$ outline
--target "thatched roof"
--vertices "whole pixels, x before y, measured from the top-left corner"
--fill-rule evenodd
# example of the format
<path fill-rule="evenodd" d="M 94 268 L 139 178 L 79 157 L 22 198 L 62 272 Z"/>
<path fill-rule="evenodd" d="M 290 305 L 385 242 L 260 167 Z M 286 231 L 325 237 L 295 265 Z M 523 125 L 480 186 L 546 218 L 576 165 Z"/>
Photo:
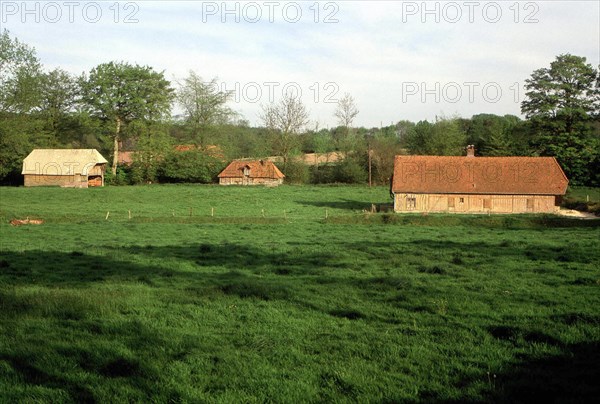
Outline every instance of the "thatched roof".
<path fill-rule="evenodd" d="M 107 160 L 95 149 L 34 149 L 24 160 L 22 174 L 45 175 L 75 175 L 75 174 L 88 175 L 88 170 L 99 164 L 108 164 Z"/>
<path fill-rule="evenodd" d="M 544 195 L 565 195 L 568 184 L 568 180 L 560 166 L 554 157 L 469 157 L 447 156 L 396 156 L 395 160 L 392 193 L 463 194 Z"/>

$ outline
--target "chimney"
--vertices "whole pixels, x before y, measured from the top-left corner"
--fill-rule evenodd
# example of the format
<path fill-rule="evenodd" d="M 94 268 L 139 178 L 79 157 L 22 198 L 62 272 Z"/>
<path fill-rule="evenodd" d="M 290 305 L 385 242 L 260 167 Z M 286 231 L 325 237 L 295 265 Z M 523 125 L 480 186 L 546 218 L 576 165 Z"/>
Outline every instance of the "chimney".
<path fill-rule="evenodd" d="M 473 145 L 468 145 L 466 148 L 467 153 L 467 157 L 475 157 L 475 146 Z"/>

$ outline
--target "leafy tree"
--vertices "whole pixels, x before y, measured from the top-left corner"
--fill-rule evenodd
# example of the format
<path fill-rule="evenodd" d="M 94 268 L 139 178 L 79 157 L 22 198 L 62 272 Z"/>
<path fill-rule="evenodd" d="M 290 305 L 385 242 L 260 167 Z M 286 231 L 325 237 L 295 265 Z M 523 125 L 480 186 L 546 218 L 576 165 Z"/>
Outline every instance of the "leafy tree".
<path fill-rule="evenodd" d="M 79 88 L 76 78 L 65 71 L 59 68 L 43 75 L 41 81 L 39 89 L 41 97 L 40 111 L 45 118 L 49 130 L 56 132 L 60 127 L 63 120 L 75 109 L 78 100 Z"/>
<path fill-rule="evenodd" d="M 133 155 L 133 161 L 131 169 L 131 180 L 135 183 L 149 183 L 156 182 L 158 178 L 160 169 L 166 156 L 172 152 L 172 139 L 168 134 L 165 127 L 161 124 L 147 125 L 143 123 L 136 123 L 132 129 L 136 131 L 136 149 Z"/>
<path fill-rule="evenodd" d="M 466 143 L 466 134 L 462 128 L 458 119 L 454 118 L 440 118 L 433 125 L 427 121 L 421 121 L 417 123 L 413 129 L 405 138 L 405 146 L 411 154 L 440 155 L 461 155 Z"/>
<path fill-rule="evenodd" d="M 593 121 L 600 118 L 600 92 L 598 71 L 582 57 L 565 54 L 559 56 L 551 63 L 549 68 L 542 68 L 534 71 L 530 78 L 526 80 L 526 98 L 521 105 L 521 110 L 529 120 L 538 138 L 536 144 L 540 154 L 556 156 L 574 185 L 589 183 L 593 175 L 588 168 L 597 155 L 598 134 L 593 132 Z"/>
<path fill-rule="evenodd" d="M 8 31 L 4 30 L 0 36 L 0 182 L 17 183 L 21 181 L 20 170 L 23 158 L 29 153 L 36 144 L 36 136 L 43 131 L 43 123 L 37 116 L 30 114 L 38 109 L 40 98 L 37 89 L 41 75 L 41 66 L 34 49 L 16 39 L 11 38 Z"/>
<path fill-rule="evenodd" d="M 179 83 L 180 87 L 177 93 L 177 102 L 184 110 L 184 120 L 187 126 L 192 131 L 192 138 L 196 140 L 202 147 L 208 146 L 207 139 L 209 133 L 213 130 L 215 126 L 226 124 L 235 119 L 241 119 L 237 114 L 232 111 L 226 104 L 234 93 L 231 91 L 220 91 L 218 84 L 217 78 L 213 78 L 210 82 L 204 82 L 201 77 L 191 70 L 188 76 L 183 81 Z"/>
<path fill-rule="evenodd" d="M 411 129 L 407 133 L 403 138 L 403 143 L 410 154 L 414 154 L 421 155 L 428 154 L 429 150 L 428 143 L 433 131 L 433 124 L 432 124 L 426 120 L 424 121 L 420 121 Z"/>
<path fill-rule="evenodd" d="M 39 107 L 40 96 L 38 91 L 39 83 L 42 73 L 41 68 L 41 64 L 35 52 L 35 49 L 9 36 L 9 31 L 5 29 L 0 36 L 0 112 L 27 113 L 31 112 Z"/>
<path fill-rule="evenodd" d="M 81 83 L 83 99 L 92 114 L 114 123 L 113 142 L 113 153 L 112 174 L 116 175 L 119 147 L 122 126 L 135 120 L 150 121 L 161 119 L 170 112 L 173 91 L 164 76 L 163 72 L 155 72 L 151 67 L 110 62 L 98 66 L 91 70 L 89 77 L 83 77 Z"/>

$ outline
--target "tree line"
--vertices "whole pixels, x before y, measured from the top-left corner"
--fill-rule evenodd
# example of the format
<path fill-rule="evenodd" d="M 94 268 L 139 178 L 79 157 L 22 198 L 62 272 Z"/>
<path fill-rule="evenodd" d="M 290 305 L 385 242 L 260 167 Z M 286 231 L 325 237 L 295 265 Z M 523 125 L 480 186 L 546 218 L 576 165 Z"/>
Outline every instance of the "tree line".
<path fill-rule="evenodd" d="M 234 94 L 219 90 L 216 78 L 206 81 L 193 70 L 184 78 L 172 83 L 152 67 L 122 62 L 103 63 L 77 77 L 61 69 L 45 70 L 34 49 L 3 30 L 0 39 L 0 183 L 19 184 L 22 180 L 20 173 L 23 158 L 34 148 L 96 148 L 111 161 L 108 180 L 115 184 L 161 182 L 213 182 L 228 160 L 235 158 L 277 156 L 281 158 L 281 168 L 290 182 L 326 183 L 331 182 L 366 183 L 369 170 L 374 183 L 386 184 L 392 172 L 394 156 L 400 154 L 463 155 L 466 144 L 475 144 L 479 156 L 555 156 L 574 185 L 600 186 L 600 73 L 582 57 L 567 54 L 558 56 L 548 67 L 537 69 L 525 83 L 526 93 L 521 109 L 525 119 L 512 115 L 477 114 L 470 118 L 438 117 L 433 121 L 411 122 L 403 119 L 389 126 L 370 128 L 353 126 L 360 110 L 350 93 L 341 98 L 334 113 L 338 127 L 323 129 L 310 122 L 310 113 L 300 99 L 288 93 L 276 102 L 262 106 L 261 124 L 256 128 L 227 105 Z M 344 157 L 339 163 L 309 166 L 296 157 L 304 153 L 326 153 L 335 151 Z M 124 150 L 135 151 L 133 164 L 119 166 L 119 154 Z M 172 116 L 174 106 L 178 106 L 183 114 Z M 175 145 L 194 145 L 181 150 Z"/>

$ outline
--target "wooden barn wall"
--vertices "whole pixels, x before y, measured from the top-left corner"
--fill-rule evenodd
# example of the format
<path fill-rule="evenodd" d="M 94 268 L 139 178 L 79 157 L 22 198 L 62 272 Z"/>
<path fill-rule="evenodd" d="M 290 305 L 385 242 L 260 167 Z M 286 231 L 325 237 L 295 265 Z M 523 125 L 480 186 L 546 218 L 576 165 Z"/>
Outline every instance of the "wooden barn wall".
<path fill-rule="evenodd" d="M 24 177 L 24 186 L 28 187 L 43 186 L 77 187 L 82 188 L 88 188 L 87 176 L 77 175 L 42 175 L 26 174 Z"/>
<path fill-rule="evenodd" d="M 535 195 L 466 195 L 454 194 L 450 195 L 446 194 L 396 194 L 394 200 L 394 210 L 397 212 L 433 212 L 478 213 L 553 213 L 558 209 L 555 205 L 555 196 Z"/>
<path fill-rule="evenodd" d="M 101 164 L 103 165 L 98 164 L 91 168 L 88 172 L 88 176 L 103 176 L 103 175 L 105 171 L 105 165 Z"/>

